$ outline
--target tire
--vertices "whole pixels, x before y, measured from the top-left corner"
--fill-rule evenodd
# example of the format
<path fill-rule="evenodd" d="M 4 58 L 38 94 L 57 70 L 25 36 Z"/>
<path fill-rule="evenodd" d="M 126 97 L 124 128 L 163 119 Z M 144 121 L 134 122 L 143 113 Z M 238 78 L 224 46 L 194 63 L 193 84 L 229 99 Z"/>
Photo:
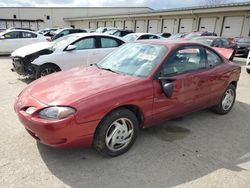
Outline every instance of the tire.
<path fill-rule="evenodd" d="M 250 74 L 250 69 L 246 69 L 247 73 Z"/>
<path fill-rule="evenodd" d="M 41 77 L 46 76 L 55 72 L 61 71 L 59 70 L 61 69 L 57 66 L 53 64 L 45 64 L 41 66 L 37 69 L 35 77 L 37 79 Z"/>
<path fill-rule="evenodd" d="M 111 157 L 115 157 L 122 154 L 126 152 L 130 149 L 134 142 L 137 136 L 138 132 L 138 121 L 134 113 L 127 109 L 125 109 L 121 108 L 112 112 L 102 120 L 97 129 L 94 137 L 94 141 L 93 144 L 96 150 L 102 154 L 102 155 Z M 123 142 L 122 144 L 120 143 Z"/>
<path fill-rule="evenodd" d="M 212 111 L 218 114 L 224 115 L 225 114 L 226 114 L 231 111 L 232 108 L 235 102 L 236 94 L 236 89 L 234 85 L 230 84 L 226 90 L 223 94 L 223 96 L 221 98 L 220 103 L 212 108 Z"/>

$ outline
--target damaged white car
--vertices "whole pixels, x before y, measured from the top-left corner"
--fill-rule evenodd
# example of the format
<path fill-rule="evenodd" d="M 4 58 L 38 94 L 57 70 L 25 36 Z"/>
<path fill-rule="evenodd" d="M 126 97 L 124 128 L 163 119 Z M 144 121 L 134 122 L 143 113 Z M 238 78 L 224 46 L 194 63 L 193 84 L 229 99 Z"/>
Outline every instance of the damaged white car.
<path fill-rule="evenodd" d="M 125 41 L 121 38 L 104 34 L 92 33 L 79 33 L 66 36 L 58 39 L 53 42 L 46 42 L 38 43 L 22 47 L 18 49 L 11 54 L 11 57 L 13 61 L 13 67 L 11 70 L 16 72 L 21 75 L 30 77 L 36 79 L 49 74 L 60 71 L 69 69 L 75 67 L 86 65 L 93 64 L 97 62 L 117 47 L 123 44 Z"/>

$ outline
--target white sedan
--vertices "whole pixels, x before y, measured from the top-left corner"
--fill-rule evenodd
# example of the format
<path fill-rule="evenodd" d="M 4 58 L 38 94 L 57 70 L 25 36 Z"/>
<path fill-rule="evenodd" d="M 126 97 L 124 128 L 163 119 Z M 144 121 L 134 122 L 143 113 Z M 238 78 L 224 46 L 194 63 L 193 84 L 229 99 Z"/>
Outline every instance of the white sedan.
<path fill-rule="evenodd" d="M 31 31 L 21 30 L 7 30 L 7 31 L 0 33 L 0 53 L 1 55 L 5 55 L 9 54 L 15 50 L 23 46 L 29 45 L 30 44 L 39 42 L 43 42 L 47 41 L 46 37 L 37 33 Z"/>
<path fill-rule="evenodd" d="M 126 42 L 124 40 L 118 37 L 105 34 L 91 33 L 77 33 L 60 38 L 52 42 L 39 43 L 31 45 L 26 46 L 16 50 L 11 55 L 13 62 L 13 67 L 12 71 L 14 71 L 21 75 L 32 77 L 36 79 L 58 71 L 65 70 L 75 67 L 83 66 L 87 66 L 95 63 L 100 60 L 109 53 L 117 47 L 121 45 Z"/>
<path fill-rule="evenodd" d="M 123 37 L 126 42 L 133 42 L 137 40 L 141 40 L 152 39 L 160 39 L 164 38 L 159 35 L 151 33 L 132 33 L 130 34 L 129 34 Z"/>

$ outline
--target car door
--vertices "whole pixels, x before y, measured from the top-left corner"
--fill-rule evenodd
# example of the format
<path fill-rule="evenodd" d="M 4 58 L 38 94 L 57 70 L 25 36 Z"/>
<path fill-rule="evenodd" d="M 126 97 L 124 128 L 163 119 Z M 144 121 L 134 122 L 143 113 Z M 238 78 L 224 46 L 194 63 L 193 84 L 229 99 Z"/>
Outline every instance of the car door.
<path fill-rule="evenodd" d="M 123 41 L 112 37 L 104 36 L 101 36 L 97 37 L 97 48 L 89 51 L 89 60 L 92 64 L 95 63 L 96 63 L 103 58 L 112 51 L 116 48 L 123 44 L 124 43 Z"/>
<path fill-rule="evenodd" d="M 59 66 L 64 70 L 66 70 L 75 67 L 84 66 L 88 66 L 92 61 L 89 54 L 90 54 L 91 51 L 96 48 L 96 41 L 95 37 L 84 37 L 71 44 L 76 46 L 76 49 L 71 51 L 67 51 L 66 48 L 60 55 L 63 60 L 63 64 Z"/>
<path fill-rule="evenodd" d="M 19 31 L 12 31 L 5 33 L 3 36 L 4 38 L 0 40 L 0 53 L 4 54 L 8 54 L 13 52 L 16 49 L 21 47 L 22 45 L 21 40 L 22 42 L 21 36 L 21 32 Z"/>
<path fill-rule="evenodd" d="M 191 112 L 210 105 L 211 101 L 210 94 L 210 82 L 207 78 L 208 75 L 206 66 L 205 55 L 205 51 L 203 47 L 199 46 L 190 46 L 188 47 L 183 47 L 178 49 L 164 62 L 159 71 L 157 77 L 161 77 L 161 80 L 157 79 L 153 81 L 154 89 L 153 117 L 153 122 L 159 122 L 165 119 L 171 119 L 176 117 L 181 116 L 186 113 Z M 162 89 L 162 82 L 173 82 L 173 94 L 170 98 L 165 96 Z"/>
<path fill-rule="evenodd" d="M 218 104 L 227 86 L 229 74 L 225 71 L 227 67 L 224 62 L 222 58 L 216 52 L 212 50 L 207 48 L 205 51 L 206 51 L 206 58 L 208 70 L 207 71 L 207 75 L 208 73 L 207 79 L 209 79 L 210 83 L 210 93 L 211 101 L 213 105 Z"/>
<path fill-rule="evenodd" d="M 22 46 L 28 45 L 31 44 L 38 42 L 37 38 L 37 34 L 30 32 L 26 31 L 22 31 L 21 34 L 22 41 L 21 39 Z"/>

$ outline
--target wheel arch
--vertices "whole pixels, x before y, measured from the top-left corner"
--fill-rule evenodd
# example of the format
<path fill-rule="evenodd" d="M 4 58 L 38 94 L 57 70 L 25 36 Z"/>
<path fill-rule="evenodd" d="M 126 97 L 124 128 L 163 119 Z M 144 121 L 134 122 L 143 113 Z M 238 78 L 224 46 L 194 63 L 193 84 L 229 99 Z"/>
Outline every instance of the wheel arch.
<path fill-rule="evenodd" d="M 233 85 L 236 89 L 237 87 L 237 81 L 232 81 L 228 84 L 231 85 Z"/>
<path fill-rule="evenodd" d="M 49 65 L 56 66 L 60 72 L 62 70 L 58 65 L 52 62 L 48 62 L 46 63 L 45 63 L 41 65 L 40 66 L 40 67 Z"/>
<path fill-rule="evenodd" d="M 122 109 L 126 109 L 130 111 L 135 115 L 137 119 L 139 124 L 139 128 L 143 128 L 144 120 L 144 115 L 142 110 L 139 106 L 132 104 L 128 104 L 126 105 L 122 105 L 115 108 L 114 108 L 104 115 L 103 117 L 96 128 L 95 132 L 95 134 L 98 128 L 102 123 L 105 118 L 111 113 L 117 110 Z"/>

